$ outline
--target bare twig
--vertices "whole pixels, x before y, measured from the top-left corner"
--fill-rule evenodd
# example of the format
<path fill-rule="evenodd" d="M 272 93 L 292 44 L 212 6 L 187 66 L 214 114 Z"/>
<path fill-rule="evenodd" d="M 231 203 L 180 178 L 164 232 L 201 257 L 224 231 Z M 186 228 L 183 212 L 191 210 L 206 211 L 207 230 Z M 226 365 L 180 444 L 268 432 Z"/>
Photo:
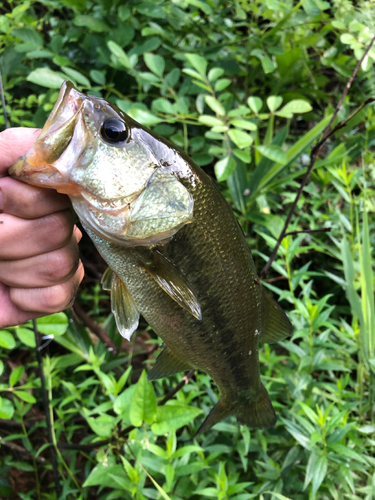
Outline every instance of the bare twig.
<path fill-rule="evenodd" d="M 76 314 L 81 318 L 84 323 L 104 344 L 112 355 L 116 355 L 118 352 L 118 348 L 116 345 L 108 335 L 106 331 L 97 324 L 83 309 L 76 301 L 73 308 L 73 309 Z"/>
<path fill-rule="evenodd" d="M 268 273 L 270 267 L 276 256 L 281 243 L 286 234 L 286 231 L 297 205 L 299 199 L 310 176 L 316 161 L 320 154 L 322 147 L 330 135 L 341 128 L 359 111 L 367 104 L 362 105 L 357 111 L 342 123 L 339 124 L 330 132 L 331 127 L 339 111 L 360 68 L 362 63 L 375 41 L 375 35 L 371 40 L 360 60 L 358 62 L 354 70 L 345 87 L 340 99 L 330 120 L 330 121 L 324 131 L 322 139 L 312 148 L 310 162 L 309 166 L 298 190 L 287 217 L 283 228 L 277 241 L 274 249 L 269 259 L 259 275 L 262 277 Z M 368 103 L 373 101 L 368 99 Z"/>
<path fill-rule="evenodd" d="M 61 487 L 60 483 L 59 478 L 56 452 L 53 443 L 54 443 L 53 436 L 50 412 L 49 405 L 49 400 L 47 391 L 46 386 L 44 373 L 42 356 L 40 346 L 40 341 L 36 323 L 35 318 L 32 321 L 36 345 L 36 355 L 39 368 L 41 382 L 41 386 L 44 406 L 48 436 L 48 440 L 50 444 L 51 454 L 51 458 L 53 470 L 57 498 L 60 498 L 61 492 Z"/>
<path fill-rule="evenodd" d="M 183 386 L 187 384 L 194 374 L 195 370 L 193 369 L 191 370 L 190 370 L 176 386 L 176 387 L 171 390 L 160 402 L 159 400 L 158 406 L 162 406 L 176 394 Z"/>
<path fill-rule="evenodd" d="M 6 129 L 9 127 L 6 109 L 6 106 L 4 93 L 2 81 L 1 70 L 0 71 L 0 87 L 1 101 L 3 110 L 4 120 L 4 128 Z"/>
<path fill-rule="evenodd" d="M 291 235 L 295 235 L 303 233 L 312 234 L 310 233 L 315 233 L 330 232 L 332 228 L 330 227 L 328 228 L 317 229 L 311 230 L 308 229 L 304 230 L 298 230 L 285 233 L 284 237 Z"/>
<path fill-rule="evenodd" d="M 25 448 L 11 441 L 7 441 L 3 440 L 0 436 L 0 441 L 1 445 L 7 447 L 13 451 L 26 455 L 31 456 L 31 452 Z M 45 461 L 44 457 L 40 456 L 38 456 L 36 460 L 41 463 L 45 463 Z"/>

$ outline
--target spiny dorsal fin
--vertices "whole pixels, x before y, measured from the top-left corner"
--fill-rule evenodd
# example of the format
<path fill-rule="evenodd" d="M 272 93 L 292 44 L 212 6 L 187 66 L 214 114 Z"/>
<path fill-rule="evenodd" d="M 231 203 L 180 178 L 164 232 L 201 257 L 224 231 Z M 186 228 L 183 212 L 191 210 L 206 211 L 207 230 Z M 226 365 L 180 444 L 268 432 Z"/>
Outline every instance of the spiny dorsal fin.
<path fill-rule="evenodd" d="M 128 340 L 130 340 L 131 336 L 138 326 L 140 314 L 137 309 L 134 301 L 128 290 L 122 280 L 108 267 L 102 278 L 102 286 L 104 290 L 111 290 L 111 309 L 114 316 L 119 333 Z"/>
<path fill-rule="evenodd" d="M 147 377 L 148 381 L 150 381 L 166 377 L 182 371 L 186 371 L 192 368 L 188 363 L 182 360 L 166 347 L 165 347 L 161 353 L 156 360 L 155 364 L 149 373 Z"/>
<path fill-rule="evenodd" d="M 158 250 L 153 252 L 151 263 L 143 264 L 144 267 L 150 275 L 169 296 L 183 308 L 193 315 L 196 319 L 201 320 L 202 318 L 201 308 L 197 297 L 191 286 L 186 279 L 174 265 L 163 256 Z"/>
<path fill-rule="evenodd" d="M 264 332 L 260 339 L 262 342 L 269 343 L 274 343 L 292 335 L 293 329 L 292 325 L 284 312 L 277 302 L 268 294 L 264 288 L 262 288 L 262 295 L 264 311 Z"/>

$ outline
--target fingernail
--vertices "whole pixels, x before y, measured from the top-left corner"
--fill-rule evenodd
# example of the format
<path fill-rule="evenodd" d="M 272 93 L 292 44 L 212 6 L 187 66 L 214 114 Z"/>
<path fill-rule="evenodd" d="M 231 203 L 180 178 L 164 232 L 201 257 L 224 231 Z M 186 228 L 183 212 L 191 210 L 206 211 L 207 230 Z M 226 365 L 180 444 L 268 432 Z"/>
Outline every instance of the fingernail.
<path fill-rule="evenodd" d="M 1 214 L 4 210 L 3 193 L 2 195 L 1 187 L 0 190 L 0 212 Z"/>

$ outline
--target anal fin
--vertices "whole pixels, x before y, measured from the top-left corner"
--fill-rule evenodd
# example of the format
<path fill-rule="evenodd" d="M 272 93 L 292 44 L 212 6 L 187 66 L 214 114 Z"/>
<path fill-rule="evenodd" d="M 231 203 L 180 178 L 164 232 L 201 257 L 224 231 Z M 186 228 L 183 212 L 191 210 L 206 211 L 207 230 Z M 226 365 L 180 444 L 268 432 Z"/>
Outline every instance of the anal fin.
<path fill-rule="evenodd" d="M 158 251 L 157 250 L 152 253 L 152 259 L 151 263 L 146 263 L 142 265 L 150 275 L 169 296 L 183 308 L 193 315 L 196 319 L 201 320 L 202 316 L 201 307 L 197 297 L 191 286 L 186 279 L 175 266 Z"/>
<path fill-rule="evenodd" d="M 214 406 L 204 421 L 199 428 L 194 437 L 196 437 L 202 434 L 207 431 L 216 424 L 230 415 L 233 414 L 231 407 L 225 403 L 222 399 L 219 399 L 218 403 Z"/>
<path fill-rule="evenodd" d="M 285 313 L 279 305 L 266 291 L 262 286 L 262 295 L 264 315 L 264 332 L 260 338 L 261 342 L 270 343 L 274 343 L 284 339 L 292 335 L 293 331 L 293 327 Z"/>
<path fill-rule="evenodd" d="M 114 316 L 119 333 L 129 341 L 133 333 L 138 327 L 140 314 L 137 309 L 133 298 L 122 280 L 108 267 L 102 278 L 102 286 L 104 290 L 111 290 L 111 309 Z"/>
<path fill-rule="evenodd" d="M 186 362 L 182 360 L 166 347 L 165 347 L 161 353 L 158 357 L 153 367 L 146 378 L 150 381 L 166 377 L 182 371 L 190 370 L 193 367 Z"/>

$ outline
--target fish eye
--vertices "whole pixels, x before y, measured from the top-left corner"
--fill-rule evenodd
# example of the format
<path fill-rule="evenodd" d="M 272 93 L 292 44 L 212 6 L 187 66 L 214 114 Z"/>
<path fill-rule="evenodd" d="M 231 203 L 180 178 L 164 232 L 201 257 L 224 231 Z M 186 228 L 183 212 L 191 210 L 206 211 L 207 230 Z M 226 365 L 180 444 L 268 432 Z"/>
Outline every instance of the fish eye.
<path fill-rule="evenodd" d="M 110 118 L 105 120 L 101 128 L 100 133 L 104 141 L 111 144 L 122 142 L 126 140 L 128 136 L 128 132 L 124 122 L 119 119 L 115 118 Z"/>

